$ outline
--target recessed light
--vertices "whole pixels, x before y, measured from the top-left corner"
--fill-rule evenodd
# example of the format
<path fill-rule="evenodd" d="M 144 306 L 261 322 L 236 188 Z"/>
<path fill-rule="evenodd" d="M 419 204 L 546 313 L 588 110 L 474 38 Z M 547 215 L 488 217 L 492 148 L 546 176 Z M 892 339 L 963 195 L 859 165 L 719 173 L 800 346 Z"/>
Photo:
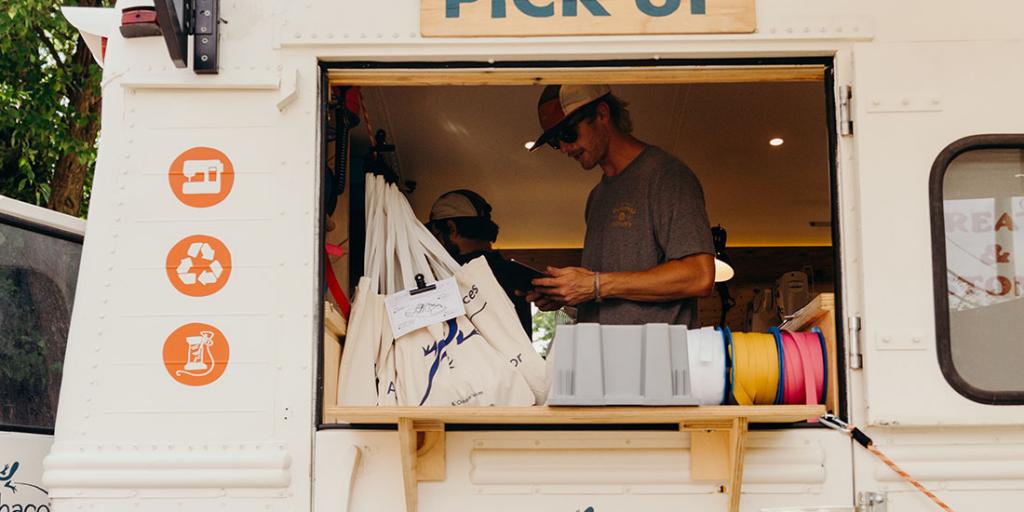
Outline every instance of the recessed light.
<path fill-rule="evenodd" d="M 781 138 L 774 138 L 769 141 L 770 146 L 780 146 L 784 144 L 784 140 Z"/>
<path fill-rule="evenodd" d="M 534 141 L 527 141 L 524 145 L 524 146 L 527 150 L 531 150 L 534 146 L 535 145 Z"/>

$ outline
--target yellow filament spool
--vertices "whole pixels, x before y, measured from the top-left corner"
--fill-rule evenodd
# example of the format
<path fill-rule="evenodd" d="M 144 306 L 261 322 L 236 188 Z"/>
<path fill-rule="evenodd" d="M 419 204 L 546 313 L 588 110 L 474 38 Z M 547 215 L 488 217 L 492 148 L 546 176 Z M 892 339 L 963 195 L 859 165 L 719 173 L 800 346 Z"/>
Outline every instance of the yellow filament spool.
<path fill-rule="evenodd" d="M 776 402 L 780 372 L 778 351 L 775 338 L 772 334 L 747 333 L 733 332 L 731 345 L 732 367 L 730 374 L 733 395 L 738 405 L 770 405 Z"/>

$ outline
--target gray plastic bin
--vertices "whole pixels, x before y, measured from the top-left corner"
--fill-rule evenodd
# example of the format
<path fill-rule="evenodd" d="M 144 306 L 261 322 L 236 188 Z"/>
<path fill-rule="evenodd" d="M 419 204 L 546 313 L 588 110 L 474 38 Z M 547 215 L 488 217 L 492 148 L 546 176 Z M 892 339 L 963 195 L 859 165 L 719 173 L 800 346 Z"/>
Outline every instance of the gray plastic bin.
<path fill-rule="evenodd" d="M 578 324 L 557 326 L 553 347 L 554 371 L 548 405 L 696 405 L 700 402 L 691 393 L 686 326 L 665 324 L 621 325 Z"/>

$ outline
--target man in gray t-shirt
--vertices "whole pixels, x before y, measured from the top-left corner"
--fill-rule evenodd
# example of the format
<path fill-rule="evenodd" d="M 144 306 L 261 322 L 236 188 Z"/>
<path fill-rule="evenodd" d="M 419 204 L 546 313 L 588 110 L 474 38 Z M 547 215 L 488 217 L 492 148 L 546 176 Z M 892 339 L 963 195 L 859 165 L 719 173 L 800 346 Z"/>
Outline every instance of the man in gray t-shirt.
<path fill-rule="evenodd" d="M 564 305 L 579 305 L 578 321 L 616 324 L 670 323 L 696 326 L 696 297 L 709 296 L 714 284 L 714 251 L 701 185 L 688 166 L 661 149 L 633 138 L 628 112 L 607 86 L 565 86 L 547 86 L 541 96 L 537 109 L 544 132 L 533 147 L 547 143 L 576 160 L 587 170 L 600 166 L 603 172 L 601 182 L 590 192 L 585 213 L 587 226 L 581 267 L 548 268 L 551 277 L 533 280 L 537 288 L 526 297 L 543 310 L 556 309 Z"/>

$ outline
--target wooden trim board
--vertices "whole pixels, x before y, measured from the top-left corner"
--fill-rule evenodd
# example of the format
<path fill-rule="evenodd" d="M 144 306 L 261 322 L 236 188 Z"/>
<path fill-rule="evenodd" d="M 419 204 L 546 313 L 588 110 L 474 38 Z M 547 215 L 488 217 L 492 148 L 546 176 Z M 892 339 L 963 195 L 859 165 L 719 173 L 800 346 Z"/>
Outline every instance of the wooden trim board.
<path fill-rule="evenodd" d="M 825 413 L 825 407 L 818 405 L 760 405 L 754 406 L 639 407 L 550 407 L 546 406 L 516 407 L 325 407 L 326 423 L 377 424 L 397 424 L 401 418 L 416 420 L 436 420 L 448 424 L 556 425 L 619 424 L 670 424 L 720 420 L 731 420 L 738 417 L 748 418 L 751 423 L 795 423 Z"/>
<path fill-rule="evenodd" d="M 824 67 L 820 65 L 792 66 L 763 66 L 642 67 L 616 67 L 564 69 L 508 69 L 504 68 L 468 69 L 332 69 L 327 72 L 331 85 L 391 86 L 536 85 L 585 83 L 626 84 L 795 82 L 820 81 L 824 79 Z"/>

